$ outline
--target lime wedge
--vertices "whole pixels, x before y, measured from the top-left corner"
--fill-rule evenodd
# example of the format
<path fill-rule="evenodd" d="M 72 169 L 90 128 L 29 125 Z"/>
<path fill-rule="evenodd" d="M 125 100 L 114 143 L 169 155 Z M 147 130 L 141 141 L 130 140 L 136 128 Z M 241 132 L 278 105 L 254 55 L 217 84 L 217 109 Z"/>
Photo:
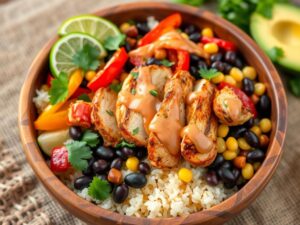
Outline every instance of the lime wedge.
<path fill-rule="evenodd" d="M 73 71 L 79 67 L 73 63 L 73 57 L 76 52 L 83 48 L 84 44 L 89 44 L 99 50 L 100 54 L 99 58 L 102 58 L 106 56 L 106 52 L 100 42 L 94 38 L 86 34 L 78 33 L 72 33 L 61 38 L 55 43 L 51 50 L 50 55 L 50 68 L 52 73 L 56 78 L 60 72 L 64 72 L 69 74 Z"/>
<path fill-rule="evenodd" d="M 111 36 L 115 36 L 120 34 L 119 30 L 114 24 L 107 20 L 100 17 L 89 15 L 83 15 L 79 16 L 72 17 L 63 22 L 63 23 L 59 29 L 58 34 L 62 36 L 72 33 L 77 32 L 88 34 L 95 38 L 102 43 L 107 37 Z"/>

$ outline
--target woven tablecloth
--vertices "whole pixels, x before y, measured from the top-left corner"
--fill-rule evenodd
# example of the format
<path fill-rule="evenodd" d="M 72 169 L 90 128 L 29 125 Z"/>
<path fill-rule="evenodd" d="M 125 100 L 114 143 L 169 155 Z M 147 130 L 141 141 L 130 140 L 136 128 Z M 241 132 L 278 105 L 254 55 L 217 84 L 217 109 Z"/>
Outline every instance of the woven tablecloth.
<path fill-rule="evenodd" d="M 27 71 L 33 59 L 47 40 L 55 34 L 61 21 L 73 15 L 91 12 L 104 6 L 130 1 L 124 0 L 26 0 L 0 0 L 0 140 L 0 196 L 0 224 L 10 225 L 15 224 L 29 224 L 40 225 L 55 224 L 78 225 L 83 223 L 61 208 L 47 193 L 35 177 L 32 170 L 26 162 L 25 157 L 22 151 L 17 123 L 17 117 L 19 93 Z M 266 188 L 253 204 L 227 224 L 233 225 L 268 224 L 276 225 L 289 224 L 293 225 L 300 224 L 300 113 L 300 101 L 288 93 L 288 131 L 282 160 L 274 176 Z"/>

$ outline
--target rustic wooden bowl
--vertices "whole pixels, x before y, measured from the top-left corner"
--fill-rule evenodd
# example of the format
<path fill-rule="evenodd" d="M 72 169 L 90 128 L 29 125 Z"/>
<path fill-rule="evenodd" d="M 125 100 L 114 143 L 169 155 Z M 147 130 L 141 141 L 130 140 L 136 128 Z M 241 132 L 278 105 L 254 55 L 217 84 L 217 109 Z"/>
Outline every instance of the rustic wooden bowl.
<path fill-rule="evenodd" d="M 165 3 L 131 3 L 100 10 L 95 13 L 95 14 L 109 19 L 118 24 L 130 19 L 143 20 L 148 16 L 153 15 L 159 20 L 174 12 L 180 12 L 184 18 L 184 22 L 194 24 L 200 27 L 211 27 L 217 35 L 232 42 L 236 43 L 248 64 L 255 67 L 259 75 L 259 79 L 267 85 L 269 95 L 272 101 L 272 117 L 273 127 L 270 144 L 266 158 L 261 167 L 254 176 L 242 189 L 226 200 L 208 210 L 206 210 L 183 217 L 170 218 L 164 219 L 149 219 L 124 216 L 114 212 L 103 209 L 79 197 L 60 181 L 50 170 L 39 148 L 36 140 L 37 134 L 34 128 L 33 123 L 36 117 L 36 111 L 32 101 L 36 88 L 46 79 L 46 75 L 48 70 L 48 57 L 51 46 L 59 37 L 55 37 L 44 46 L 32 64 L 28 73 L 21 92 L 19 106 L 19 125 L 24 151 L 31 166 L 40 180 L 51 195 L 66 209 L 71 213 L 86 222 L 93 224 L 149 224 L 153 225 L 170 224 L 174 225 L 181 224 L 219 224 L 227 221 L 249 205 L 259 194 L 270 180 L 280 160 L 287 124 L 287 103 L 283 85 L 277 72 L 273 65 L 268 58 L 258 46 L 244 33 L 232 24 L 209 12 L 188 6 Z"/>

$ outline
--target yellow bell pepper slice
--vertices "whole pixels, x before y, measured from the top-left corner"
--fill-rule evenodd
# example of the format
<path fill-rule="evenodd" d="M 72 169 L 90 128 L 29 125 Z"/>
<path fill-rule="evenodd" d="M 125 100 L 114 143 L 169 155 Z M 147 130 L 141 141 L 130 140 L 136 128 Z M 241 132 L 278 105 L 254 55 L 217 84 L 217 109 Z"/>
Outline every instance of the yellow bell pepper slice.
<path fill-rule="evenodd" d="M 63 110 L 55 113 L 47 114 L 47 116 L 39 117 L 34 123 L 35 128 L 38 130 L 47 131 L 51 131 L 64 129 L 68 128 L 67 122 L 68 114 L 68 110 Z"/>

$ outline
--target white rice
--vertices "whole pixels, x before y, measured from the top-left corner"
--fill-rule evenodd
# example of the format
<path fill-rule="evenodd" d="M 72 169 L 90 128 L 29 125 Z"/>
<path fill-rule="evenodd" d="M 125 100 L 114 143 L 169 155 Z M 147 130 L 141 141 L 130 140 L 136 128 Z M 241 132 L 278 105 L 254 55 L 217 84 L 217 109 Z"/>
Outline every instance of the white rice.
<path fill-rule="evenodd" d="M 206 209 L 218 204 L 233 194 L 235 190 L 229 190 L 224 188 L 222 184 L 214 187 L 208 185 L 204 179 L 202 178 L 206 170 L 202 168 L 195 168 L 184 161 L 180 167 L 170 170 L 152 169 L 151 174 L 147 176 L 148 181 L 146 186 L 141 189 L 130 188 L 129 196 L 125 202 L 121 204 L 114 203 L 112 199 L 110 198 L 102 202 L 93 200 L 88 194 L 88 189 L 86 188 L 81 191 L 74 190 L 78 195 L 87 200 L 96 202 L 96 204 L 103 208 L 114 211 L 124 215 L 140 217 L 154 218 L 183 216 Z M 191 169 L 193 174 L 193 181 L 187 184 L 186 184 L 179 179 L 177 175 L 179 168 L 183 167 Z M 131 171 L 123 171 L 123 177 Z"/>
<path fill-rule="evenodd" d="M 33 101 L 38 111 L 39 112 L 45 111 L 44 110 L 49 104 L 49 96 L 48 91 L 41 89 L 37 89 L 36 92 L 36 97 L 33 98 Z"/>
<path fill-rule="evenodd" d="M 151 30 L 155 28 L 159 23 L 159 21 L 154 18 L 156 17 L 150 16 L 148 17 L 147 18 L 147 24 L 148 26 Z"/>

